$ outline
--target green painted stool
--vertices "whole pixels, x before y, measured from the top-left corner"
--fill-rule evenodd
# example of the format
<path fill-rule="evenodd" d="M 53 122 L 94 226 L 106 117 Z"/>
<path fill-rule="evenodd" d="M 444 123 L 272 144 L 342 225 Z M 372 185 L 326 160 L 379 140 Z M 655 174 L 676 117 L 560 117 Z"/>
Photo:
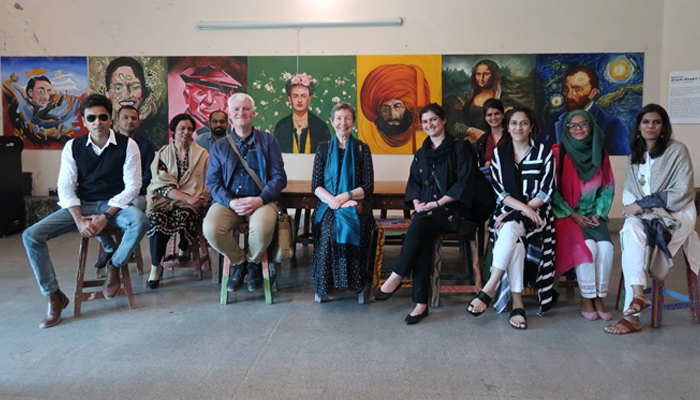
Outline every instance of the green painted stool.
<path fill-rule="evenodd" d="M 277 292 L 277 286 L 276 273 L 274 263 L 270 262 L 267 252 L 265 252 L 261 261 L 262 267 L 263 287 L 266 303 L 273 304 L 273 292 Z M 221 296 L 220 301 L 222 305 L 226 305 L 230 297 L 235 302 L 236 292 L 227 292 L 227 283 L 230 278 L 231 263 L 229 259 L 222 255 L 220 256 L 224 258 L 223 266 L 223 270 L 221 274 Z M 233 236 L 238 238 L 239 243 L 243 242 L 241 247 L 247 250 L 248 224 L 242 224 L 232 232 Z"/>

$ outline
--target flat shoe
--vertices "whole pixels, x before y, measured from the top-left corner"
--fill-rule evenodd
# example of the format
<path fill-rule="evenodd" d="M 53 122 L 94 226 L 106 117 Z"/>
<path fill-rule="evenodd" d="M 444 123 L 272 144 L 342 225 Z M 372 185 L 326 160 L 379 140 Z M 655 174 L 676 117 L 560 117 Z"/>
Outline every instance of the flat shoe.
<path fill-rule="evenodd" d="M 425 311 L 418 315 L 411 315 L 410 313 L 406 316 L 405 320 L 405 324 L 408 325 L 412 325 L 416 324 L 429 315 L 429 311 L 428 307 L 426 307 Z"/>
<path fill-rule="evenodd" d="M 484 310 L 480 312 L 475 312 L 469 309 L 474 306 L 471 304 L 467 307 L 466 311 L 472 315 L 476 317 L 477 317 L 485 312 L 490 304 L 492 300 L 492 298 L 487 294 L 483 291 L 481 291 L 476 295 L 476 299 L 478 299 L 483 302 L 486 306 Z"/>
<path fill-rule="evenodd" d="M 510 324 L 512 328 L 520 330 L 526 330 L 527 328 L 527 322 L 525 310 L 521 308 L 516 308 L 511 311 L 510 315 L 509 324 Z M 526 319 L 525 320 L 525 321 L 517 325 L 517 326 L 510 322 L 510 320 L 515 316 L 521 316 Z"/>
<path fill-rule="evenodd" d="M 626 317 L 632 316 L 640 313 L 644 310 L 650 307 L 650 302 L 646 300 L 644 296 L 638 295 L 640 296 L 634 296 L 632 301 L 629 306 L 627 310 L 625 310 L 624 315 Z M 634 306 L 639 306 L 638 311 L 633 308 Z"/>
<path fill-rule="evenodd" d="M 580 313 L 584 318 L 590 321 L 593 321 L 598 320 L 599 316 L 597 312 L 588 312 L 581 310 Z"/>
<path fill-rule="evenodd" d="M 390 293 L 386 293 L 381 290 L 381 288 L 377 289 L 377 290 L 374 294 L 371 299 L 371 301 L 383 301 L 387 300 L 392 297 L 393 293 L 394 294 L 402 287 L 403 281 L 396 287 L 396 289 Z"/>
<path fill-rule="evenodd" d="M 623 317 L 621 320 L 614 324 L 610 325 L 605 328 L 605 332 L 610 334 L 621 335 L 638 332 L 642 330 L 641 322 L 634 322 L 629 320 Z M 628 332 L 614 332 L 608 329 L 616 325 L 620 325 L 627 328 Z"/>

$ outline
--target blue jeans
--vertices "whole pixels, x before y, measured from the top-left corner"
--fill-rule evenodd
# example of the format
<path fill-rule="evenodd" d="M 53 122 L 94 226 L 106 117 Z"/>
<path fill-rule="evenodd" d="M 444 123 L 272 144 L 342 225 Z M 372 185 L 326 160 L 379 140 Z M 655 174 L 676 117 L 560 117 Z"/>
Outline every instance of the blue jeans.
<path fill-rule="evenodd" d="M 72 232 L 77 231 L 77 227 L 68 209 L 60 209 L 24 231 L 22 238 L 34 273 L 43 295 L 47 296 L 56 292 L 59 288 L 52 262 L 49 256 L 47 241 L 53 238 Z M 112 265 L 119 267 L 123 266 L 128 260 L 135 247 L 141 240 L 148 228 L 148 220 L 142 211 L 132 205 L 126 209 L 122 209 L 108 224 L 121 229 L 125 232 L 121 243 L 112 257 Z M 109 208 L 108 201 L 89 202 L 83 201 L 81 207 L 82 214 L 86 216 L 104 213 Z"/>
<path fill-rule="evenodd" d="M 105 251 L 105 252 L 112 253 L 116 252 L 118 246 L 112 237 L 108 235 L 104 235 L 102 236 L 98 236 L 97 239 L 101 244 Z M 140 195 L 132 201 L 131 205 L 135 206 L 145 213 L 147 204 L 145 196 Z"/>

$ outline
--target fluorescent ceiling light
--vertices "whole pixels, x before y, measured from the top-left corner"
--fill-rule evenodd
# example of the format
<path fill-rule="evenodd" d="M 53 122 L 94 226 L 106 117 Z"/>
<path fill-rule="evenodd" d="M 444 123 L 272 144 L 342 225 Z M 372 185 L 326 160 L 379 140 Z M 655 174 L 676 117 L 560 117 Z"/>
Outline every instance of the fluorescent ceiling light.
<path fill-rule="evenodd" d="M 366 20 L 323 21 L 279 21 L 257 22 L 197 22 L 197 29 L 202 30 L 227 30 L 250 29 L 289 29 L 312 28 L 330 28 L 353 27 L 398 27 L 402 26 L 402 17 L 395 18 Z"/>

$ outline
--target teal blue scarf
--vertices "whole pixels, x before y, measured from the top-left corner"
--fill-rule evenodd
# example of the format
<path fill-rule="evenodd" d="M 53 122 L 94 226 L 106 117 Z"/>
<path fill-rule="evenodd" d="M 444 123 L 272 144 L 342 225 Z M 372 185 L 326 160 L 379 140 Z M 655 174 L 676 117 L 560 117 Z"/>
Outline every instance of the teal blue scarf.
<path fill-rule="evenodd" d="M 324 187 L 333 196 L 350 191 L 355 188 L 355 139 L 351 135 L 346 142 L 346 147 L 342 163 L 340 161 L 340 151 L 338 138 L 335 137 L 330 141 L 329 150 L 326 162 L 324 178 Z M 358 246 L 360 245 L 360 225 L 356 206 L 340 208 L 334 211 L 335 218 L 334 225 L 334 238 L 336 243 Z M 317 211 L 315 218 L 315 224 L 320 223 L 324 215 L 331 208 L 325 203 L 321 202 Z"/>

